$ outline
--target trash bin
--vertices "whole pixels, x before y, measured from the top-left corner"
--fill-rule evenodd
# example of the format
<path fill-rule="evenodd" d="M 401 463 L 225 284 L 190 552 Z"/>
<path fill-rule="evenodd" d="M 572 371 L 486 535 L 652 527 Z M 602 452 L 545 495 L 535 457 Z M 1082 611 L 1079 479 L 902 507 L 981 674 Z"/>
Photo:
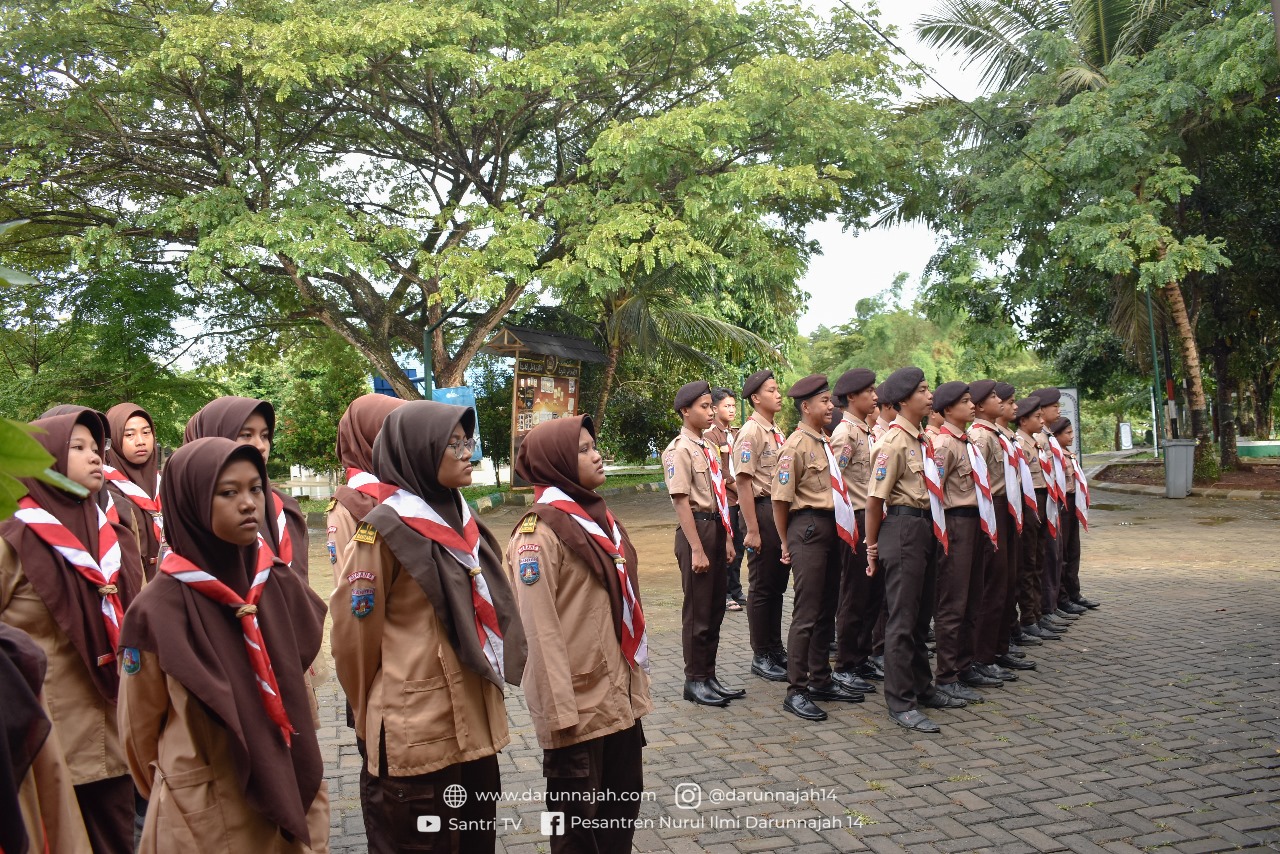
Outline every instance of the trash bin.
<path fill-rule="evenodd" d="M 1197 441 L 1193 439 L 1167 439 L 1164 443 L 1166 498 L 1181 499 L 1188 496 L 1192 486 L 1194 467 L 1194 455 Z"/>

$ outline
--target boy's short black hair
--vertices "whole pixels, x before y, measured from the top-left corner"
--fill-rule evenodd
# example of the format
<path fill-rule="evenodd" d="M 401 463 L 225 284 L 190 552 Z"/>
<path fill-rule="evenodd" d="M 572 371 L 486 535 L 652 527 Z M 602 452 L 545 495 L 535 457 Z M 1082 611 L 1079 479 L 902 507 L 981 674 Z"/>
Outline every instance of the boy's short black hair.
<path fill-rule="evenodd" d="M 712 397 L 712 405 L 717 406 L 727 398 L 732 398 L 736 401 L 737 397 L 730 389 L 722 387 L 713 387 L 710 392 Z"/>

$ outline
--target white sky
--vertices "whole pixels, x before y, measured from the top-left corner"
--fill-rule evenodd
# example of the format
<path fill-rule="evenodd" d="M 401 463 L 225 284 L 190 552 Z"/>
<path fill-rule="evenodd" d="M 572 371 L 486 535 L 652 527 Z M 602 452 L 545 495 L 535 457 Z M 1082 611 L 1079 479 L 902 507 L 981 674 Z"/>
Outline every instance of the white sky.
<path fill-rule="evenodd" d="M 807 335 L 822 324 L 832 328 L 852 319 L 857 301 L 886 289 L 900 271 L 908 273 L 908 288 L 918 284 L 925 266 L 935 250 L 936 240 L 929 228 L 916 224 L 874 230 L 856 235 L 844 232 L 837 221 L 831 220 L 810 226 L 808 236 L 820 242 L 823 254 L 812 259 L 809 269 L 801 284 L 810 296 L 806 312 L 798 319 L 799 331 Z M 955 95 L 967 100 L 979 94 L 975 69 L 962 70 L 956 57 L 949 55 L 940 56 L 932 49 L 921 45 L 913 36 L 912 25 L 921 15 L 934 9 L 939 0 L 884 0 L 879 18 L 882 23 L 898 27 L 895 42 L 915 60 L 925 66 Z M 825 13 L 837 4 L 833 0 L 808 0 L 813 7 Z M 927 80 L 923 91 L 929 94 L 942 94 Z M 865 0 L 848 0 L 855 9 L 865 9 Z"/>

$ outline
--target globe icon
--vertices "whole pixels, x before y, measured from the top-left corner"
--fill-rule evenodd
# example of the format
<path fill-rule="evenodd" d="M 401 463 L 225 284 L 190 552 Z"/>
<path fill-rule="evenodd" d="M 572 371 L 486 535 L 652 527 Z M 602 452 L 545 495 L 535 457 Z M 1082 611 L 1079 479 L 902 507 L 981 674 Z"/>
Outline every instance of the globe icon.
<path fill-rule="evenodd" d="M 468 796 L 464 787 L 455 783 L 446 787 L 443 792 L 443 800 L 447 806 L 456 809 L 462 807 L 467 801 Z"/>

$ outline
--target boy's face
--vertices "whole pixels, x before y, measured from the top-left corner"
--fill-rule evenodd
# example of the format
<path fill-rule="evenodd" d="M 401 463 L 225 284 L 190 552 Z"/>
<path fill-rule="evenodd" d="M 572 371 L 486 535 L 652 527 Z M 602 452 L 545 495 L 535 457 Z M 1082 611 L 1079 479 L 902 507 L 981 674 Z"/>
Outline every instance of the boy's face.
<path fill-rule="evenodd" d="M 927 413 L 931 410 L 933 397 L 928 385 L 927 381 L 922 381 L 911 395 L 901 403 L 900 408 L 901 413 L 907 420 L 917 424 L 926 417 Z"/>
<path fill-rule="evenodd" d="M 1060 416 L 1060 404 L 1056 403 L 1042 407 L 1041 411 L 1042 417 L 1042 422 L 1046 424 L 1050 424 L 1057 420 Z"/>
<path fill-rule="evenodd" d="M 711 427 L 714 421 L 715 413 L 709 392 L 699 397 L 692 406 L 680 410 L 686 426 L 690 429 L 700 434 Z"/>
<path fill-rule="evenodd" d="M 873 386 L 868 386 L 867 388 L 848 397 L 848 410 L 864 420 L 876 411 L 877 407 L 876 394 Z"/>
<path fill-rule="evenodd" d="M 975 403 L 975 417 L 988 421 L 993 421 L 1000 417 L 1004 405 L 997 394 L 994 392 L 982 401 Z"/>
<path fill-rule="evenodd" d="M 946 409 L 945 416 L 948 421 L 957 424 L 967 424 L 973 421 L 976 409 L 970 394 L 966 391 L 956 403 Z"/>
<path fill-rule="evenodd" d="M 765 381 L 758 390 L 752 394 L 752 401 L 755 409 L 760 412 L 762 416 L 771 418 L 780 411 L 782 404 L 782 395 L 775 379 L 771 378 Z"/>
<path fill-rule="evenodd" d="M 1020 428 L 1029 434 L 1033 434 L 1043 428 L 1044 422 L 1042 410 L 1038 409 L 1033 413 L 1021 419 Z"/>
<path fill-rule="evenodd" d="M 809 398 L 801 403 L 801 413 L 808 424 L 819 429 L 824 428 L 829 421 L 834 409 L 831 392 L 827 390 Z"/>
<path fill-rule="evenodd" d="M 1074 427 L 1068 427 L 1060 433 L 1055 436 L 1064 450 L 1070 450 L 1074 442 Z"/>
<path fill-rule="evenodd" d="M 736 417 L 736 399 L 731 396 L 722 399 L 719 404 L 714 406 L 714 412 L 716 420 L 724 426 L 728 426 L 732 424 Z"/>

